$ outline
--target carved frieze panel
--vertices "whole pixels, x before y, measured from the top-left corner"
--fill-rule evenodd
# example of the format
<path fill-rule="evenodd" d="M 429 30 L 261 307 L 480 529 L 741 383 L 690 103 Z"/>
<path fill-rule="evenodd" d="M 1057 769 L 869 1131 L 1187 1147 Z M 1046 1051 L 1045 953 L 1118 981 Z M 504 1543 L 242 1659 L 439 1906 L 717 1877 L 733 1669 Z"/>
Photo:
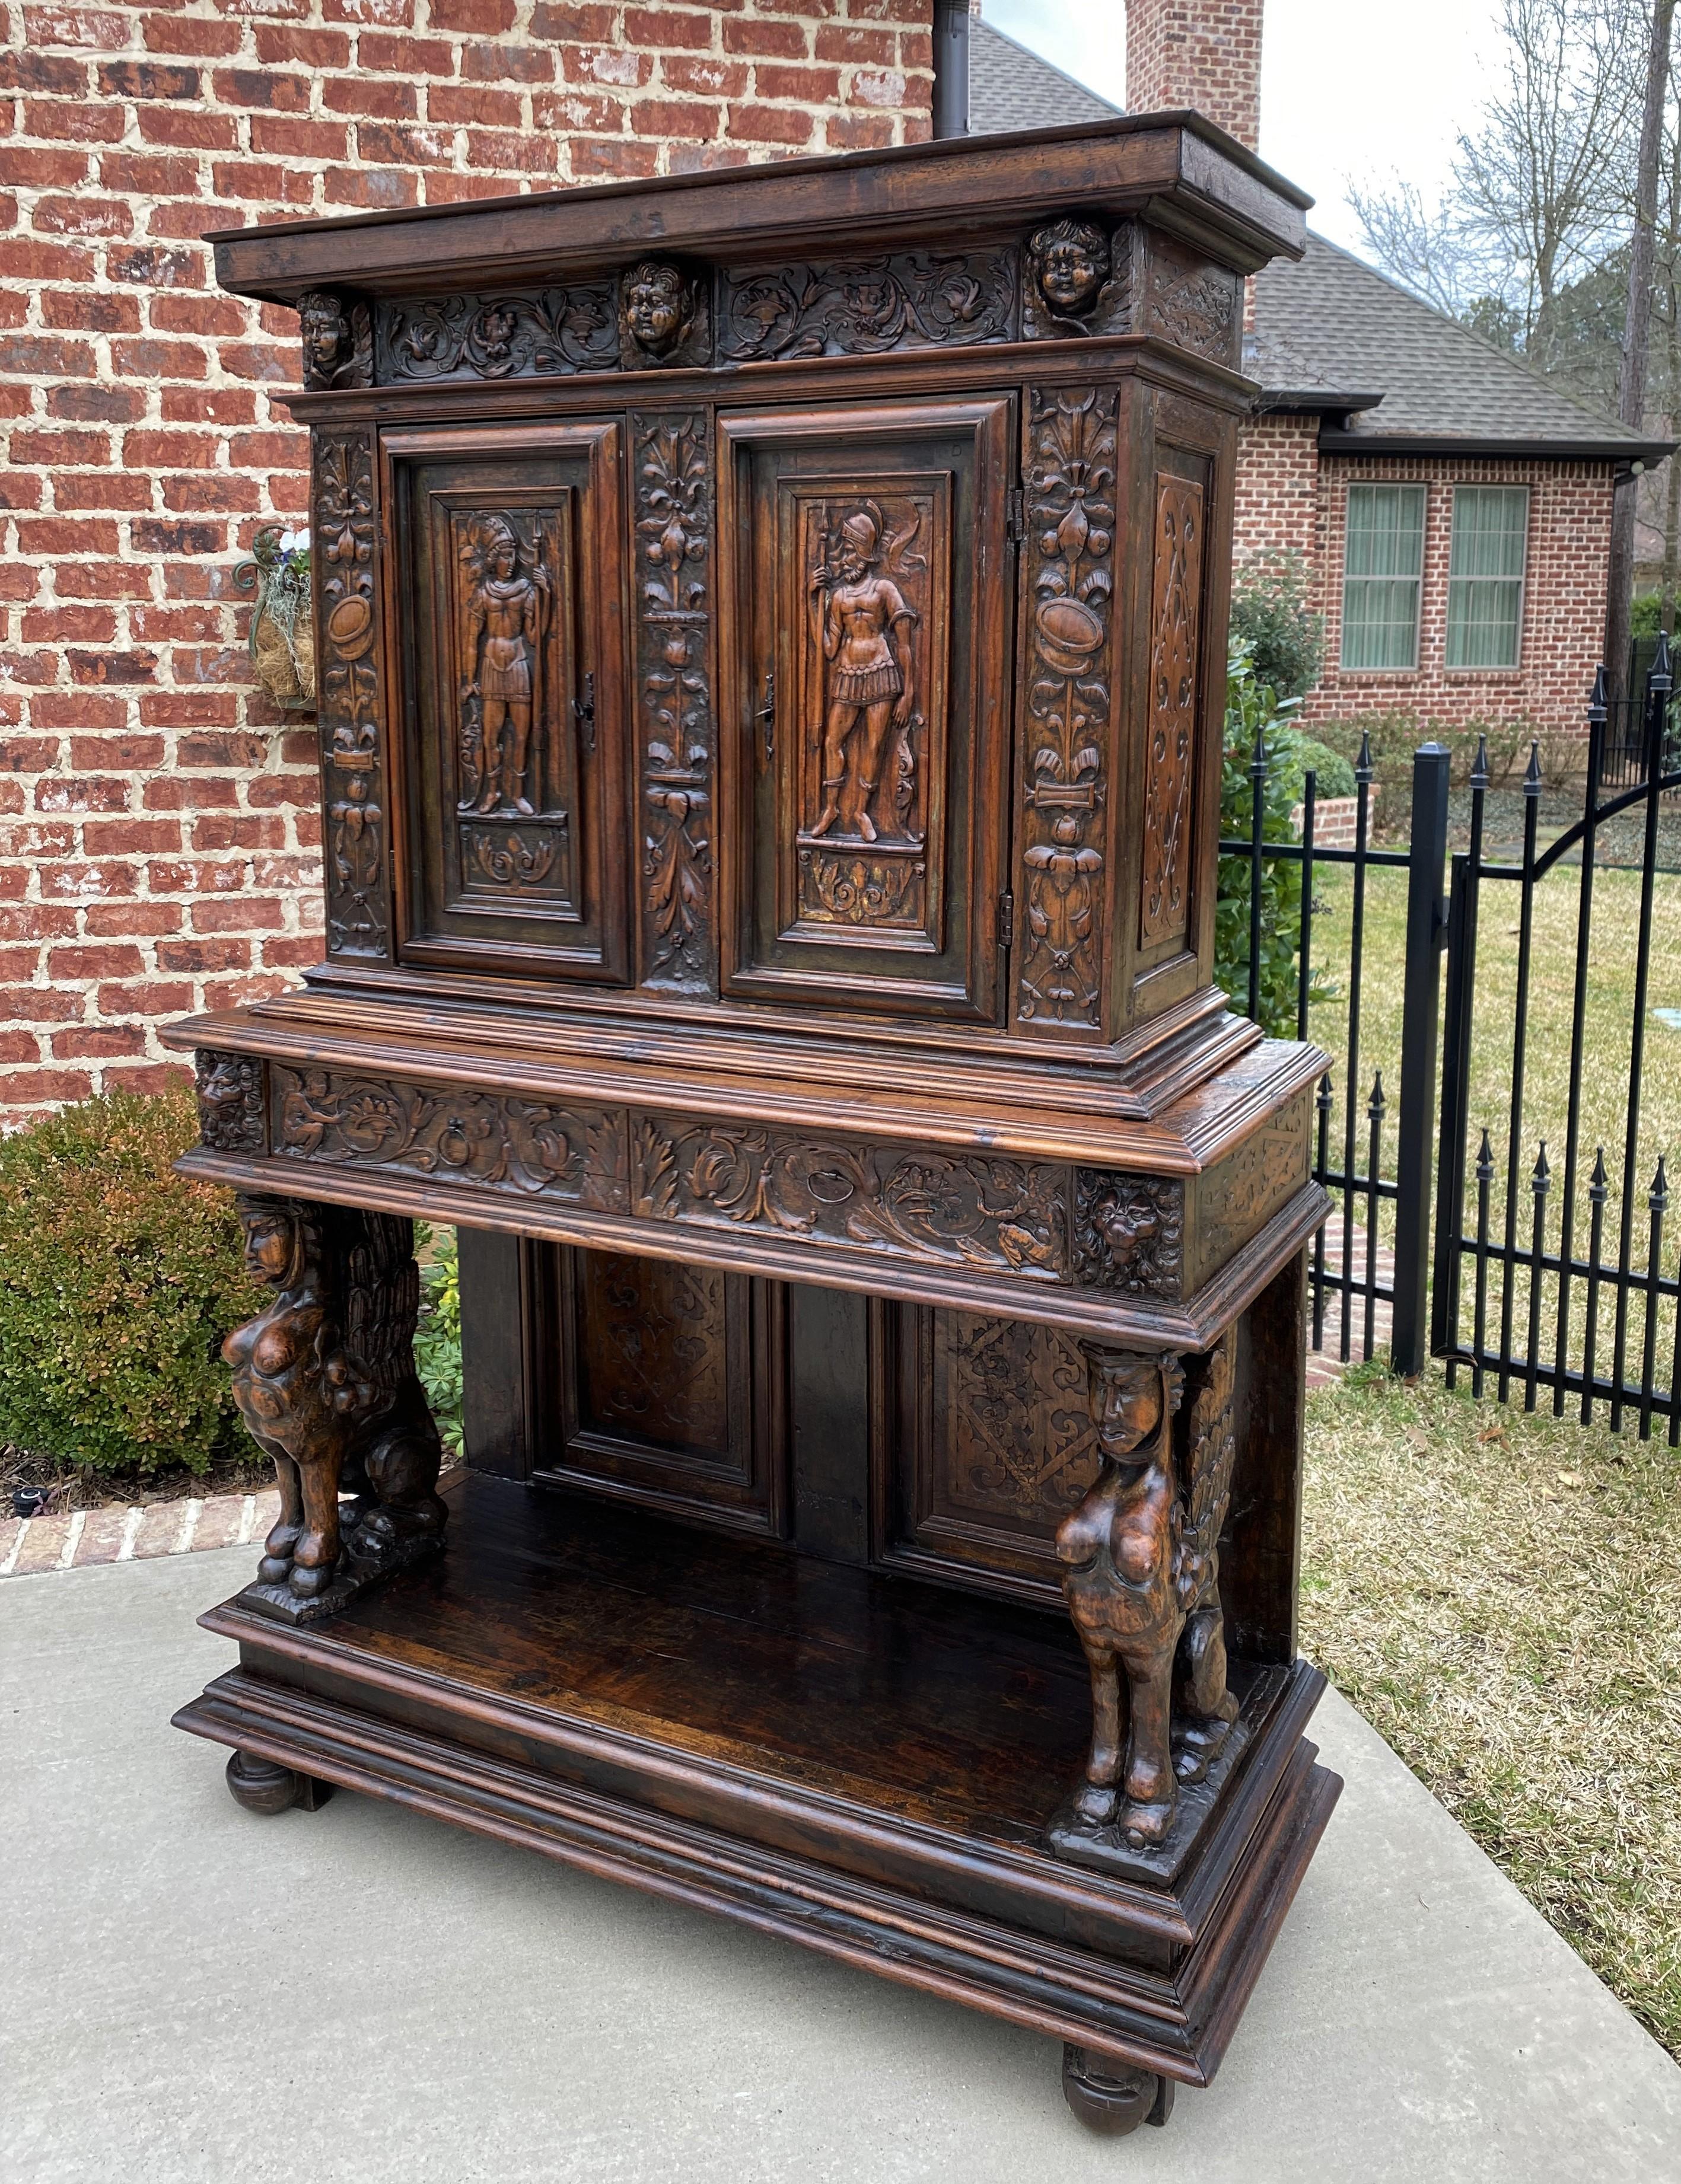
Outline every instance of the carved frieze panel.
<path fill-rule="evenodd" d="M 337 955 L 381 960 L 389 956 L 388 827 L 386 807 L 383 699 L 381 686 L 374 563 L 376 529 L 371 435 L 363 430 L 318 431 L 314 437 L 313 535 L 318 566 L 317 590 L 319 682 L 318 716 L 324 773 L 326 906 L 328 948 Z"/>
<path fill-rule="evenodd" d="M 1179 1180 L 1079 1168 L 1075 1176 L 1071 1262 L 1075 1281 L 1137 1297 L 1179 1298 L 1183 1290 L 1184 1191 Z"/>
<path fill-rule="evenodd" d="M 1312 1112 L 1310 1095 L 1305 1091 L 1249 1136 L 1227 1160 L 1219 1164 L 1206 1178 L 1200 1204 L 1194 1279 L 1199 1280 L 1229 1259 L 1308 1179 L 1310 1164 Z"/>
<path fill-rule="evenodd" d="M 472 378 L 488 381 L 615 369 L 620 364 L 620 298 L 616 283 L 584 283 L 530 291 L 397 299 L 378 304 L 375 327 L 378 376 L 382 383 Z"/>
<path fill-rule="evenodd" d="M 201 1140 L 209 1149 L 226 1153 L 262 1154 L 267 1149 L 262 1061 L 259 1056 L 201 1049 L 193 1055 Z"/>
<path fill-rule="evenodd" d="M 1022 320 L 1023 337 L 1033 339 L 1131 332 L 1135 229 L 1126 222 L 1112 233 L 1091 220 L 1071 217 L 1044 224 L 1029 237 L 1025 254 Z"/>
<path fill-rule="evenodd" d="M 1241 282 L 1236 273 L 1210 264 L 1184 246 L 1153 231 L 1150 240 L 1140 329 L 1213 361 L 1235 368 L 1238 361 L 1242 330 Z"/>
<path fill-rule="evenodd" d="M 1095 1481 L 1099 1465 L 1097 1431 L 1087 1410 L 1086 1365 L 1073 1337 L 1030 1323 L 941 1311 L 932 1315 L 933 1420 L 937 1475 L 930 1481 L 930 1511 L 937 1516 L 983 1519 L 1047 1538 Z"/>
<path fill-rule="evenodd" d="M 843 262 L 799 265 L 720 276 L 720 360 L 734 363 L 1002 341 L 1013 338 L 1017 318 L 1015 253 L 1002 248 L 956 255 L 915 251 Z"/>
<path fill-rule="evenodd" d="M 513 898 L 565 906 L 576 900 L 571 816 L 576 794 L 572 722 L 578 709 L 569 608 L 574 592 L 571 496 L 562 490 L 547 508 L 451 506 L 448 513 L 447 564 L 450 585 L 449 643 L 452 667 L 444 692 L 452 720 L 450 799 L 455 816 L 458 900 Z"/>
<path fill-rule="evenodd" d="M 1028 651 L 1024 682 L 1025 765 L 1023 874 L 1025 923 L 1019 950 L 1018 1013 L 1023 1019 L 1089 1029 L 1099 1024 L 1105 865 L 1101 819 L 1108 792 L 1106 754 L 1113 704 L 1112 646 L 1118 393 L 1114 387 L 1031 388 L 1027 429 L 1025 574 Z"/>
<path fill-rule="evenodd" d="M 602 1211 L 623 1211 L 626 1204 L 625 1125 L 621 1111 L 577 1107 L 457 1087 L 393 1081 L 327 1068 L 300 1070 L 276 1064 L 271 1072 L 272 1140 L 276 1156 L 360 1168 L 399 1170 L 444 1180 L 556 1199 Z"/>
<path fill-rule="evenodd" d="M 1170 473 L 1159 473 L 1156 482 L 1148 724 L 1146 750 L 1140 943 L 1146 949 L 1184 935 L 1188 923 L 1189 834 L 1198 681 L 1204 499 L 1199 483 Z"/>
<path fill-rule="evenodd" d="M 645 1218 L 740 1224 L 828 1244 L 1057 1280 L 1065 1269 L 1065 1170 L 1036 1163 L 821 1139 L 795 1131 L 640 1114 L 633 1123 L 632 1210 Z"/>
<path fill-rule="evenodd" d="M 945 779 L 951 521 L 950 480 L 937 473 L 878 487 L 856 480 L 837 493 L 832 481 L 783 481 L 779 541 L 787 548 L 782 624 L 796 646 L 791 713 L 804 732 L 790 762 L 794 769 L 795 877 L 792 906 L 796 928 L 905 932 L 940 945 L 942 801 L 933 787 Z"/>
<path fill-rule="evenodd" d="M 633 414 L 631 421 L 638 564 L 635 638 L 643 808 L 644 978 L 649 984 L 687 991 L 710 991 L 717 974 L 712 828 L 714 765 L 711 650 L 713 483 L 705 413 Z"/>

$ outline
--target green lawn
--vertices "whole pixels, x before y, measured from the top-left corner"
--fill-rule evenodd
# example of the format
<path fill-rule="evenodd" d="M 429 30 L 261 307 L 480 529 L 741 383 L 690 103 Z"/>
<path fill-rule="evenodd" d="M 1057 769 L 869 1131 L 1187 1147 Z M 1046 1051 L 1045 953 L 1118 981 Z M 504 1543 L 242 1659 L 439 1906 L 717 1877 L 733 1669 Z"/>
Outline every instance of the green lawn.
<path fill-rule="evenodd" d="M 1657 2038 L 1681 2058 L 1681 1467 L 1668 1448 L 1449 1392 L 1434 1373 L 1412 1389 L 1367 1368 L 1308 1403 L 1302 1644 L 1423 1781 Z"/>
<path fill-rule="evenodd" d="M 1589 1178 L 1596 1145 L 1604 1144 L 1611 1189 L 1605 1215 L 1606 1256 L 1615 1258 L 1620 1217 L 1640 886 L 1638 872 L 1600 867 L 1594 874 L 1593 935 L 1589 960 L 1575 1252 L 1586 1256 Z M 1519 1139 L 1516 1242 L 1528 1247 L 1535 1206 L 1529 1179 L 1544 1139 L 1553 1178 L 1546 1210 L 1546 1240 L 1557 1247 L 1562 1196 L 1580 868 L 1559 866 L 1535 889 L 1522 1122 Z M 1516 883 L 1484 880 L 1480 905 L 1466 1221 L 1474 1223 L 1477 1133 L 1488 1127 L 1495 1162 L 1490 1234 L 1498 1242 L 1504 1233 L 1520 904 Z M 1681 1006 L 1681 873 L 1659 873 L 1655 886 L 1640 1123 L 1634 1173 L 1634 1265 L 1644 1268 L 1649 1220 L 1647 1192 L 1661 1153 L 1673 1165 L 1681 1144 L 1681 1034 L 1650 1011 Z M 1393 1175 L 1399 1106 L 1407 873 L 1379 868 L 1367 872 L 1358 1068 L 1357 1162 L 1364 1168 L 1368 1142 L 1366 1106 L 1375 1073 L 1381 1070 L 1386 1101 L 1383 1170 Z M 1339 1165 L 1343 1150 L 1343 1087 L 1349 1044 L 1349 955 L 1353 918 L 1352 872 L 1347 866 L 1316 868 L 1314 957 L 1337 992 L 1310 1011 L 1310 1034 L 1330 1055 L 1338 1102 L 1331 1138 L 1332 1165 Z M 1674 1310 L 1666 1303 L 1659 1319 L 1657 1384 L 1669 1384 L 1674 1337 Z M 1542 1295 L 1543 1356 L 1550 1356 L 1557 1280 L 1546 1276 Z M 1631 1370 L 1639 1368 L 1645 1301 L 1634 1294 L 1629 1309 Z M 1673 1273 L 1681 1239 L 1681 1196 L 1666 1229 L 1664 1269 Z M 1514 1328 L 1521 1336 L 1527 1322 L 1528 1279 L 1521 1272 L 1513 1284 Z M 1572 1357 L 1579 1363 L 1583 1300 L 1581 1282 L 1573 1284 Z M 1599 1362 L 1608 1364 L 1611 1298 L 1602 1295 Z M 1490 1327 L 1498 1328 L 1501 1301 L 1499 1269 L 1490 1268 Z M 1472 1289 L 1466 1279 L 1463 1329 L 1470 1335 Z"/>

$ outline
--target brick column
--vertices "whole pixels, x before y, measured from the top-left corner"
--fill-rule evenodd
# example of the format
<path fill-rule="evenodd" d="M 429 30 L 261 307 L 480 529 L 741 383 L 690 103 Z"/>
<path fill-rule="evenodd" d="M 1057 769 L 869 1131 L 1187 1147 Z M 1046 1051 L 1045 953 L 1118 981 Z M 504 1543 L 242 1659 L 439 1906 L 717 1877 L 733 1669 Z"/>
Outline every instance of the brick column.
<path fill-rule="evenodd" d="M 1193 108 L 1253 150 L 1258 147 L 1264 0 L 1126 0 L 1126 104 L 1131 113 Z"/>

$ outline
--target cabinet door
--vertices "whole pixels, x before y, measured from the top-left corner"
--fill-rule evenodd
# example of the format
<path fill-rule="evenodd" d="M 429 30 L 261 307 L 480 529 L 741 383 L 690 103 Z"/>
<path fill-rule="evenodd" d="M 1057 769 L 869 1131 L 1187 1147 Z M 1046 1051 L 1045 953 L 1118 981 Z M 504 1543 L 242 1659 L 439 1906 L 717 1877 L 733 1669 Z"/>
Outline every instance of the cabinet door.
<path fill-rule="evenodd" d="M 987 1020 L 997 1014 L 997 901 L 1006 833 L 1010 559 L 1007 514 L 1012 404 L 1007 397 L 723 416 L 724 537 L 734 538 L 723 711 L 728 798 L 726 978 L 730 991 L 929 1016 Z"/>
<path fill-rule="evenodd" d="M 619 426 L 606 422 L 549 426 L 396 432 L 385 437 L 397 525 L 392 625 L 399 632 L 405 711 L 405 840 L 399 861 L 403 961 L 619 983 L 628 975 L 628 938 Z"/>

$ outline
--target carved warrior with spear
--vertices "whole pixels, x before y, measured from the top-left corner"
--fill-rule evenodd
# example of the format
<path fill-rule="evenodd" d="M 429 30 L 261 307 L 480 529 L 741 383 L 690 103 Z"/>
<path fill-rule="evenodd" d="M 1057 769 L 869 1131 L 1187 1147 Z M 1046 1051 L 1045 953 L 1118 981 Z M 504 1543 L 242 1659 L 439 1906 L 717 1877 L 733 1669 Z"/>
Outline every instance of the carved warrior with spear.
<path fill-rule="evenodd" d="M 500 516 L 477 519 L 459 553 L 467 583 L 461 599 L 461 755 L 464 789 L 459 808 L 488 813 L 500 808 L 530 816 L 536 807 L 526 790 L 533 721 L 543 719 L 543 664 L 551 602 L 551 585 L 539 551 L 528 574 L 522 570 L 520 543 L 511 526 Z"/>
<path fill-rule="evenodd" d="M 809 833 L 821 837 L 839 822 L 841 832 L 873 843 L 879 832 L 869 809 L 878 786 L 890 723 L 896 734 L 901 781 L 909 781 L 908 738 L 914 695 L 908 629 L 919 619 L 890 576 L 876 574 L 878 566 L 898 538 L 882 547 L 883 517 L 872 502 L 844 518 L 832 567 L 826 559 L 811 575 L 810 589 L 827 669 L 824 679 L 826 709 L 822 733 L 822 809 Z"/>

